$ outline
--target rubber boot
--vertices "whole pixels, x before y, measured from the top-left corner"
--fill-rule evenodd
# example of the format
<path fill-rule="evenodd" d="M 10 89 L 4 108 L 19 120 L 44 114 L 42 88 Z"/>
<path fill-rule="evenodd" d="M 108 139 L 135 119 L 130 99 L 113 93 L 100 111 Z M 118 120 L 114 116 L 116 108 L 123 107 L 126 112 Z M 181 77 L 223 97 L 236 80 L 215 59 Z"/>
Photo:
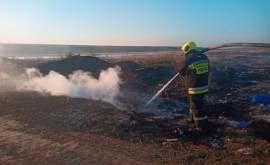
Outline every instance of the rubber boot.
<path fill-rule="evenodd" d="M 209 119 L 207 119 L 203 120 L 195 121 L 195 126 L 196 126 L 195 130 L 201 134 L 203 135 L 207 135 L 207 134 L 211 133 L 212 129 L 212 128 L 209 123 L 208 120 Z"/>

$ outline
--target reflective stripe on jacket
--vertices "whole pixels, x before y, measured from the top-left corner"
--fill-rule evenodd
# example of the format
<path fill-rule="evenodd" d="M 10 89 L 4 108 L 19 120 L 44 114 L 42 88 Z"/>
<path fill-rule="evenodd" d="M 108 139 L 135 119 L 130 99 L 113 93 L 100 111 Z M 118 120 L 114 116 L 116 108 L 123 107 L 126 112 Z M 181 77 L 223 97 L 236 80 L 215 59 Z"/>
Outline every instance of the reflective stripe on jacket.
<path fill-rule="evenodd" d="M 199 94 L 208 92 L 209 88 L 208 89 L 208 84 L 207 86 L 195 88 L 188 88 L 189 94 Z"/>

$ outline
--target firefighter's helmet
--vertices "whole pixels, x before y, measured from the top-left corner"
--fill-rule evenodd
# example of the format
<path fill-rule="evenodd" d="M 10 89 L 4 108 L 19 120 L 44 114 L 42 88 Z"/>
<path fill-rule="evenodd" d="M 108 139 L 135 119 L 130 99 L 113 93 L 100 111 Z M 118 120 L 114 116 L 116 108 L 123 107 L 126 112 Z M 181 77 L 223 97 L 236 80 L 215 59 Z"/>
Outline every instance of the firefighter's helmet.
<path fill-rule="evenodd" d="M 190 41 L 188 43 L 187 41 L 184 45 L 183 43 L 182 50 L 185 54 L 186 54 L 190 52 L 192 50 L 197 50 L 197 47 L 195 43 L 196 42 Z"/>

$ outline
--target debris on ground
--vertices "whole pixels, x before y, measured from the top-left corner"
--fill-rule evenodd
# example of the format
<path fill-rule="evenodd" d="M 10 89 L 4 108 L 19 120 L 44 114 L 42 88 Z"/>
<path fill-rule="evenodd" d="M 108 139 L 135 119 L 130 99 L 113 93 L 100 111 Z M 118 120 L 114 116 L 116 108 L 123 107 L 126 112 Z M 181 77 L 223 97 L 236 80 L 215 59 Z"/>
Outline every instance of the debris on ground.
<path fill-rule="evenodd" d="M 79 114 L 83 114 L 84 112 L 84 111 L 80 109 L 76 112 Z"/>
<path fill-rule="evenodd" d="M 250 148 L 243 148 L 238 150 L 237 149 L 236 154 L 240 154 L 249 155 L 253 154 L 253 150 Z"/>
<path fill-rule="evenodd" d="M 137 71 L 145 69 L 146 68 L 139 68 L 137 69 L 134 70 Z"/>
<path fill-rule="evenodd" d="M 240 128 L 243 128 L 251 126 L 250 125 L 250 124 L 242 122 L 242 123 L 237 124 L 236 126 Z"/>
<path fill-rule="evenodd" d="M 270 110 L 270 105 L 269 107 L 270 103 L 270 96 L 258 95 L 260 94 L 256 95 L 252 98 L 252 104 L 256 105 L 257 104 L 262 104 L 262 106 L 266 107 L 264 108 L 269 108 Z"/>
<path fill-rule="evenodd" d="M 225 149 L 226 147 L 224 145 L 223 141 L 217 138 L 210 137 L 206 140 L 206 144 L 212 148 L 217 149 Z"/>
<path fill-rule="evenodd" d="M 173 129 L 173 133 L 176 135 L 180 135 L 180 136 L 184 134 L 184 131 L 180 130 L 180 128 L 178 128 L 174 130 Z"/>
<path fill-rule="evenodd" d="M 261 139 L 256 142 L 258 143 L 265 143 L 266 141 Z"/>
<path fill-rule="evenodd" d="M 184 133 L 181 129 L 179 132 L 179 135 L 183 135 Z"/>
<path fill-rule="evenodd" d="M 166 142 L 162 142 L 162 145 L 166 145 L 168 143 Z"/>
<path fill-rule="evenodd" d="M 167 142 L 177 142 L 179 140 L 176 138 L 172 139 L 167 139 Z"/>
<path fill-rule="evenodd" d="M 227 117 L 223 116 L 219 116 L 218 118 L 214 120 L 214 124 L 215 123 L 226 126 L 227 127 L 231 127 L 229 128 L 236 127 L 239 123 L 239 122 Z"/>
<path fill-rule="evenodd" d="M 255 95 L 252 100 L 252 104 L 257 105 L 258 105 L 263 108 L 269 110 L 270 110 L 270 96 L 259 95 Z"/>

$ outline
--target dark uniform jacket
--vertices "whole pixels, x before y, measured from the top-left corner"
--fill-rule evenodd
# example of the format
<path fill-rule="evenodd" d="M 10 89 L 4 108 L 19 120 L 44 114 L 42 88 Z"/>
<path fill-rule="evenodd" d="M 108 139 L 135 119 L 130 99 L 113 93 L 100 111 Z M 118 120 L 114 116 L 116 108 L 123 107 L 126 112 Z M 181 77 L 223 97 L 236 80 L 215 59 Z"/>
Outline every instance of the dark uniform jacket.
<path fill-rule="evenodd" d="M 181 76 L 187 76 L 187 83 L 189 94 L 199 94 L 208 92 L 208 84 L 209 70 L 210 64 L 209 60 L 207 56 L 197 51 L 193 50 L 187 54 L 187 57 L 182 65 L 182 67 L 179 72 Z"/>

